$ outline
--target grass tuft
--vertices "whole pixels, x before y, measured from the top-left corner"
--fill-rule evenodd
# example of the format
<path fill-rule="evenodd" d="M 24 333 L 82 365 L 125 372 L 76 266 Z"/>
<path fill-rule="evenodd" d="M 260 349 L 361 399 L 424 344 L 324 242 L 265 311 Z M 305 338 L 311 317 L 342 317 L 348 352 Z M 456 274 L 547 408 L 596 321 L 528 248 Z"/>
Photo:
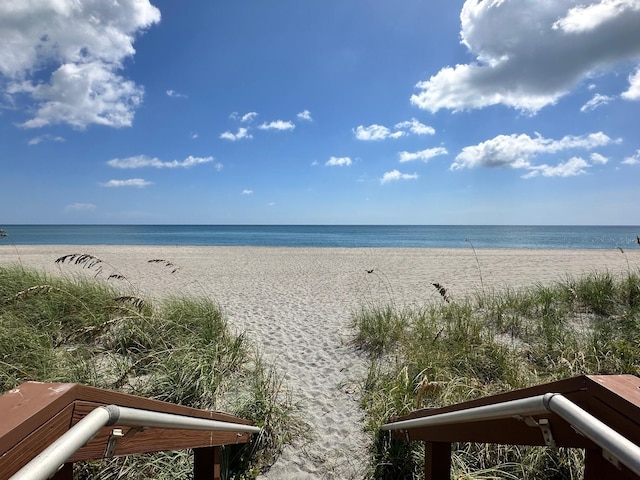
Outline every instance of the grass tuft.
<path fill-rule="evenodd" d="M 424 452 L 420 442 L 397 442 L 378 428 L 392 418 L 422 408 L 438 407 L 582 374 L 640 374 L 640 274 L 629 271 L 625 275 L 615 276 L 607 272 L 595 272 L 578 279 L 571 279 L 549 286 L 539 285 L 528 290 L 481 293 L 458 302 L 438 303 L 421 308 L 401 309 L 391 306 L 369 306 L 353 314 L 353 324 L 356 330 L 355 342 L 370 354 L 368 376 L 363 381 L 362 405 L 367 413 L 366 429 L 372 437 L 370 478 L 420 478 Z M 550 478 L 565 479 L 580 478 L 584 468 L 582 451 L 515 446 L 492 446 L 469 443 L 454 445 L 452 461 L 453 478 Z"/>
<path fill-rule="evenodd" d="M 0 268 L 0 388 L 5 392 L 26 381 L 76 382 L 204 409 L 220 410 L 247 418 L 263 428 L 263 433 L 246 445 L 226 449 L 223 453 L 226 478 L 253 478 L 274 461 L 284 445 L 302 433 L 296 407 L 285 392 L 282 376 L 263 362 L 244 336 L 233 334 L 219 306 L 208 299 L 175 297 L 156 305 L 138 297 L 120 294 L 111 284 L 89 278 L 72 280 L 53 278 L 20 267 Z M 185 451 L 112 459 L 102 462 L 81 464 L 76 467 L 76 478 L 190 478 L 193 461 Z M 63 256 L 59 263 L 76 262 L 86 268 L 94 268 L 101 263 L 90 255 Z"/>

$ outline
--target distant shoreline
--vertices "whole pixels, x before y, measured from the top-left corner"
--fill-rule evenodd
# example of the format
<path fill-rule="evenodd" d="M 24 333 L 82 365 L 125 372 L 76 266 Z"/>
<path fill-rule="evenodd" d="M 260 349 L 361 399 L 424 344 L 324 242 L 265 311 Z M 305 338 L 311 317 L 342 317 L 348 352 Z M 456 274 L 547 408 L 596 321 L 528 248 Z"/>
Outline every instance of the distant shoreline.
<path fill-rule="evenodd" d="M 0 245 L 7 243 L 18 245 L 67 245 L 224 246 L 317 247 L 340 248 L 409 248 L 506 249 L 578 249 L 603 250 L 620 248 L 627 249 L 638 248 L 636 238 L 640 231 L 640 227 L 628 226 L 496 226 L 470 225 L 432 226 L 390 225 L 169 225 L 15 225 L 2 227 L 7 236 L 0 237 Z"/>

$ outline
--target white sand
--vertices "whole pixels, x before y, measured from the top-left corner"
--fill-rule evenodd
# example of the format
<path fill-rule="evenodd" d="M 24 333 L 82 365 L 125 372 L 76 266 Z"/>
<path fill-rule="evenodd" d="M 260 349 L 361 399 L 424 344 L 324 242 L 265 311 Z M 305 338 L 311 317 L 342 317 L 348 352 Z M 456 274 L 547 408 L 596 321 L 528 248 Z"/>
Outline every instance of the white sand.
<path fill-rule="evenodd" d="M 0 265 L 18 263 L 54 274 L 72 275 L 83 270 L 76 266 L 54 264 L 55 259 L 66 254 L 85 253 L 100 257 L 106 264 L 105 273 L 117 272 L 127 277 L 144 297 L 157 298 L 170 294 L 207 295 L 222 306 L 232 326 L 247 333 L 267 360 L 285 374 L 287 385 L 313 429 L 313 435 L 306 444 L 288 447 L 268 473 L 260 478 L 273 479 L 361 478 L 367 461 L 367 438 L 362 431 L 363 412 L 359 409 L 357 383 L 364 373 L 366 360 L 348 343 L 354 333 L 350 326 L 350 314 L 362 304 L 393 302 L 397 305 L 421 305 L 441 299 L 431 283 L 437 282 L 446 287 L 453 299 L 478 291 L 529 286 L 538 283 L 548 283 L 595 271 L 625 272 L 629 267 L 637 272 L 640 261 L 640 249 L 622 253 L 617 250 L 477 250 L 477 257 L 470 249 L 351 249 L 244 247 L 92 246 L 17 246 L 0 246 Z M 168 260 L 180 268 L 173 275 L 166 266 L 147 262 L 156 258 Z"/>

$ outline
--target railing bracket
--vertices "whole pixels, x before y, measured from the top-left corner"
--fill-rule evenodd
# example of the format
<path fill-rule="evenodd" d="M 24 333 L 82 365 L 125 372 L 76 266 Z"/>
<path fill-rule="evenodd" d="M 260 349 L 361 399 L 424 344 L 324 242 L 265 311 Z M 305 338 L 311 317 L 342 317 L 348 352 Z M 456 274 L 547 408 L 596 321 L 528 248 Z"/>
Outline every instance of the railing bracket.
<path fill-rule="evenodd" d="M 110 458 L 114 455 L 116 448 L 118 440 L 124 436 L 122 429 L 113 429 L 109 437 L 105 451 L 104 458 Z"/>
<path fill-rule="evenodd" d="M 104 458 L 110 458 L 114 456 L 117 445 L 118 440 L 122 438 L 129 437 L 133 435 L 138 432 L 145 430 L 145 427 L 132 427 L 125 434 L 122 429 L 118 428 L 113 429 L 109 437 L 105 451 Z"/>
<path fill-rule="evenodd" d="M 541 419 L 537 421 L 531 416 L 525 417 L 519 417 L 529 426 L 534 427 L 538 427 L 541 431 L 546 446 L 554 448 L 557 446 L 551 430 L 549 420 L 545 418 L 541 418 Z"/>
<path fill-rule="evenodd" d="M 614 455 L 614 454 L 607 450 L 603 448 L 602 450 L 602 454 L 603 458 L 610 462 L 613 465 L 618 469 L 620 470 L 621 469 L 620 462 L 617 456 Z"/>

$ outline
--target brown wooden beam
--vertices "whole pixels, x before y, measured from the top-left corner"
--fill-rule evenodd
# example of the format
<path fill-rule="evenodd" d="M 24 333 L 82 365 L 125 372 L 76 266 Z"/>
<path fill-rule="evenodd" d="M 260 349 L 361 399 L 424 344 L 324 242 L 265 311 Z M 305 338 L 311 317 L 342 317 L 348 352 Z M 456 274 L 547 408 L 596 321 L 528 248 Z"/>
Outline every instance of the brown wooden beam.
<path fill-rule="evenodd" d="M 425 480 L 449 480 L 451 477 L 451 443 L 431 442 L 425 442 Z"/>
<path fill-rule="evenodd" d="M 194 480 L 220 480 L 221 476 L 220 469 L 220 447 L 205 447 L 203 448 L 197 448 L 193 450 L 194 456 Z"/>
<path fill-rule="evenodd" d="M 73 480 L 73 463 L 65 463 L 54 475 L 50 480 Z"/>

